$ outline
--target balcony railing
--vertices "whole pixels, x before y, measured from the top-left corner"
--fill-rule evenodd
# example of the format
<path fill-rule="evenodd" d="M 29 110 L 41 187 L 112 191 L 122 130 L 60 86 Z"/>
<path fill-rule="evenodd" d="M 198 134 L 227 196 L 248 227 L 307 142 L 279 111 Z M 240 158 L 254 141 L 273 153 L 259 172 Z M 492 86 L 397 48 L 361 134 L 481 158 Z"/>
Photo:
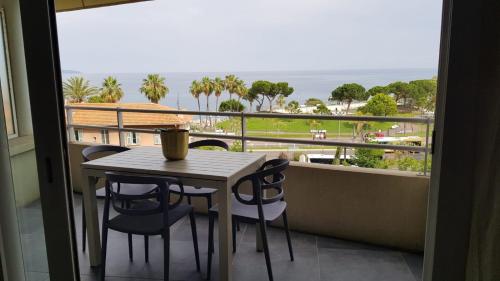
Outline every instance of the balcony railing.
<path fill-rule="evenodd" d="M 159 110 L 118 108 L 91 106 L 79 107 L 81 106 L 66 106 L 68 136 L 70 140 L 74 139 L 72 128 L 105 129 L 111 131 L 118 131 L 119 135 L 119 142 L 121 146 L 125 146 L 125 137 L 123 133 L 128 132 L 132 132 L 153 134 L 157 133 L 155 129 L 124 128 L 123 117 L 124 112 L 184 115 L 203 116 L 211 116 L 232 117 L 239 118 L 241 122 L 241 135 L 234 135 L 190 132 L 191 136 L 206 138 L 227 139 L 241 141 L 243 151 L 246 151 L 246 141 L 298 144 L 347 147 L 354 148 L 383 149 L 399 151 L 418 152 L 424 153 L 423 175 L 427 175 L 427 169 L 430 146 L 429 140 L 430 136 L 430 126 L 435 121 L 431 118 L 421 117 L 390 117 L 368 116 L 330 115 L 296 114 L 265 113 L 225 112 L 188 111 L 174 110 Z M 423 146 L 401 145 L 368 143 L 351 141 L 313 140 L 290 138 L 266 137 L 248 136 L 247 123 L 248 118 L 263 118 L 298 119 L 315 120 L 365 122 L 393 122 L 423 124 L 425 125 L 425 138 Z M 105 126 L 74 124 L 72 121 L 72 112 L 76 110 L 109 111 L 116 112 L 116 116 L 117 126 Z"/>

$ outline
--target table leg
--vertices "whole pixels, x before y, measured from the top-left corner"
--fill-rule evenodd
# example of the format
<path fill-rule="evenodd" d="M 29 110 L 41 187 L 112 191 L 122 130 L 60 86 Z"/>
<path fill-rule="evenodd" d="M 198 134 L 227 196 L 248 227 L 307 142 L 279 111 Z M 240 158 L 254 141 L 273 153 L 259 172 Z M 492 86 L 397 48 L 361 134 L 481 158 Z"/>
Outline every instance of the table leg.
<path fill-rule="evenodd" d="M 96 198 L 95 178 L 90 176 L 87 179 L 87 184 L 84 184 L 82 188 L 83 199 L 85 206 L 85 212 L 87 228 L 88 249 L 90 265 L 93 266 L 99 266 L 101 262 L 101 250 L 100 235 L 98 213 Z"/>
<path fill-rule="evenodd" d="M 263 246 L 261 232 L 260 225 L 258 224 L 256 224 L 256 251 L 258 252 L 262 252 L 263 250 Z"/>
<path fill-rule="evenodd" d="M 231 187 L 226 182 L 226 186 L 222 187 L 217 193 L 219 197 L 218 199 L 219 209 L 219 218 L 218 222 L 219 226 L 219 281 L 228 281 L 232 280 L 232 231 L 231 208 Z"/>

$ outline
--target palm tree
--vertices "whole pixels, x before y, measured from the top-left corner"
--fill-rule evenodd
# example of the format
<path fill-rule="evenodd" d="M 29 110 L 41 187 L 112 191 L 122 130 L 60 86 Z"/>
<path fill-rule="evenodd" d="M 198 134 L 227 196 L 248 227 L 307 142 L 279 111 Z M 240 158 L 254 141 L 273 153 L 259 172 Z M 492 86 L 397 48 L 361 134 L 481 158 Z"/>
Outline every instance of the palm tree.
<path fill-rule="evenodd" d="M 122 89 L 120 84 L 115 77 L 110 76 L 106 78 L 105 78 L 103 82 L 102 87 L 100 91 L 100 95 L 103 101 L 106 102 L 115 103 L 117 102 L 123 97 L 124 93 Z"/>
<path fill-rule="evenodd" d="M 80 103 L 85 102 L 88 97 L 98 94 L 98 89 L 90 85 L 89 81 L 81 77 L 70 77 L 67 81 L 63 82 L 63 92 L 65 97 L 72 103 Z"/>
<path fill-rule="evenodd" d="M 235 92 L 238 97 L 238 102 L 240 102 L 242 98 L 245 98 L 248 93 L 248 89 L 244 83 L 244 82 L 240 80 L 237 87 L 235 88 L 236 92 Z"/>
<path fill-rule="evenodd" d="M 286 99 L 283 95 L 279 95 L 277 100 L 276 102 L 278 106 L 282 109 L 286 103 Z"/>
<path fill-rule="evenodd" d="M 209 112 L 209 97 L 213 92 L 213 81 L 208 77 L 203 77 L 201 81 L 201 88 L 206 97 L 206 111 Z M 211 117 L 209 116 L 208 115 L 206 119 L 209 120 L 209 123 L 211 127 Z"/>
<path fill-rule="evenodd" d="M 139 91 L 144 94 L 152 103 L 158 103 L 160 99 L 164 98 L 169 92 L 169 88 L 165 84 L 165 77 L 163 77 L 158 74 L 147 74 L 147 78 L 143 79 L 143 83 Z"/>
<path fill-rule="evenodd" d="M 200 102 L 199 98 L 202 92 L 201 87 L 201 83 L 195 80 L 192 82 L 189 90 L 192 96 L 197 99 L 198 109 L 199 112 L 201 112 L 201 109 Z M 200 125 L 202 121 L 201 118 L 201 114 L 200 116 Z"/>
<path fill-rule="evenodd" d="M 240 80 L 234 75 L 226 75 L 225 78 L 224 82 L 225 84 L 225 89 L 229 92 L 230 98 L 231 100 L 232 98 L 232 94 L 236 93 L 236 89 L 238 86 L 241 80 Z"/>
<path fill-rule="evenodd" d="M 216 107 L 215 111 L 218 111 L 219 103 L 219 98 L 224 90 L 225 90 L 225 86 L 224 79 L 223 81 L 220 77 L 216 77 L 213 81 L 213 90 L 216 97 Z"/>

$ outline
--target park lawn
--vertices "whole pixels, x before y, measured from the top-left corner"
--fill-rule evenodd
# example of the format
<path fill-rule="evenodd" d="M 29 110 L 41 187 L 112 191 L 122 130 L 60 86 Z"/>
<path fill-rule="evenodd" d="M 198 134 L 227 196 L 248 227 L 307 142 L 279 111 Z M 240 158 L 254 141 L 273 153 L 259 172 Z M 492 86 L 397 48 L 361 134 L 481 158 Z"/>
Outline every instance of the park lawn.
<path fill-rule="evenodd" d="M 330 121 L 318 120 L 290 119 L 274 118 L 247 118 L 247 130 L 252 132 L 252 134 L 257 134 L 257 132 L 269 133 L 273 132 L 292 133 L 309 133 L 312 129 L 321 130 L 326 130 L 329 134 L 351 135 L 353 131 L 353 127 L 356 123 L 348 121 L 342 121 L 334 120 Z M 394 123 L 392 122 L 368 122 L 368 131 L 387 131 Z M 231 120 L 226 120 L 217 124 L 218 128 L 228 131 L 235 130 L 231 128 L 239 128 L 238 124 L 235 124 L 235 119 Z"/>

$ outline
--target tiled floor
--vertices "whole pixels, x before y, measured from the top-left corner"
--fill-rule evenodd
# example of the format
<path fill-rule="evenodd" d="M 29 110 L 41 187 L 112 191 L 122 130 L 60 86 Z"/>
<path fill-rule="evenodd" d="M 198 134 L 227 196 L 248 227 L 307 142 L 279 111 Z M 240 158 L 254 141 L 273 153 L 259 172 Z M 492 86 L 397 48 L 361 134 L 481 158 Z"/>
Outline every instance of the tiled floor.
<path fill-rule="evenodd" d="M 408 253 L 371 245 L 362 244 L 343 240 L 293 232 L 292 239 L 296 261 L 290 262 L 284 231 L 276 228 L 268 228 L 271 256 L 275 280 L 337 281 L 416 281 L 421 279 L 422 265 L 422 256 L 418 254 Z M 144 261 L 144 242 L 142 237 L 134 236 L 134 262 L 128 262 L 127 235 L 111 231 L 109 237 L 108 263 L 106 281 L 140 281 L 163 280 L 163 249 L 162 251 L 163 239 L 159 237 L 150 237 L 150 261 L 147 265 Z M 208 219 L 204 216 L 197 216 L 198 237 L 200 246 L 202 271 L 196 273 L 189 221 L 185 220 L 178 222 L 172 229 L 170 262 L 171 266 L 170 280 L 183 280 L 188 281 L 205 280 L 207 249 Z M 255 251 L 255 226 L 242 224 L 237 241 L 237 252 L 234 258 L 233 271 L 235 281 L 249 281 L 268 280 L 263 253 Z M 80 238 L 80 221 L 81 217 L 80 196 L 75 195 L 75 210 L 79 247 L 78 248 L 82 281 L 91 281 L 98 280 L 98 271 L 89 267 L 87 254 L 81 251 Z M 33 274 L 37 276 L 29 281 L 43 281 L 47 280 L 45 275 L 34 267 Z M 214 259 L 212 280 L 218 280 L 217 264 L 218 256 L 216 249 Z M 102 212 L 102 199 L 98 207 Z"/>

